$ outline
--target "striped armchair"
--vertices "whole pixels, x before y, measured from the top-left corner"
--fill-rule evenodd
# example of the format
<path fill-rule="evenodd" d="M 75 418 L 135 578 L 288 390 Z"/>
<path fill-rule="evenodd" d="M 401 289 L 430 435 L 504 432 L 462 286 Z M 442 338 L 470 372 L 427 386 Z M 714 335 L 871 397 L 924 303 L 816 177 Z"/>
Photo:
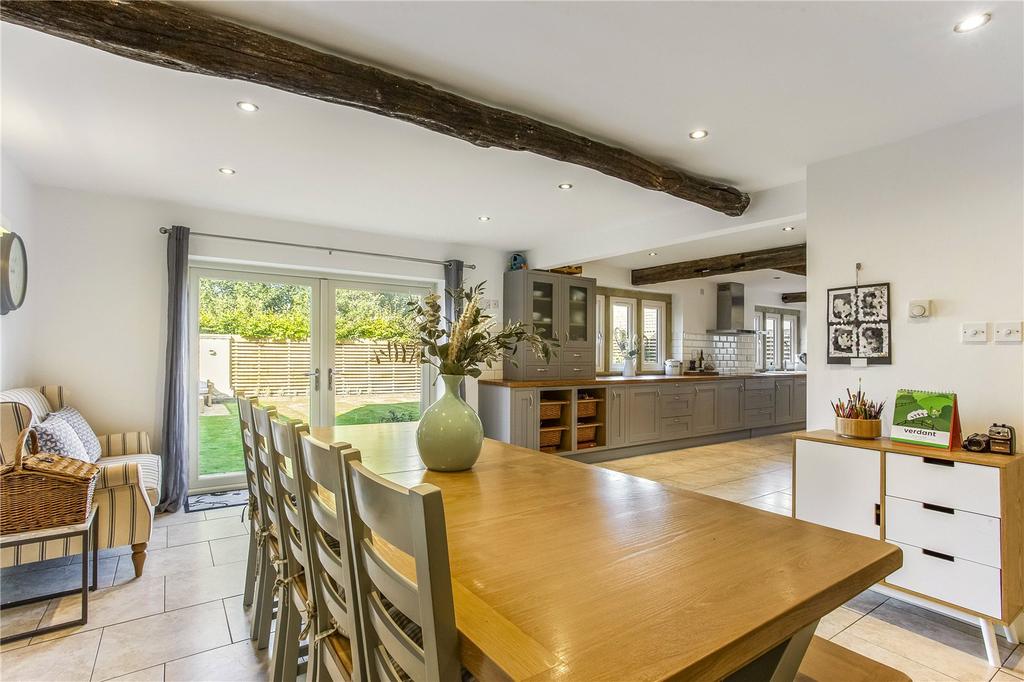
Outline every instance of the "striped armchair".
<path fill-rule="evenodd" d="M 99 436 L 101 456 L 97 463 L 101 468 L 93 500 L 97 515 L 97 528 L 100 549 L 132 545 L 132 559 L 137 577 L 142 575 L 147 545 L 151 537 L 154 509 L 160 498 L 161 472 L 161 457 L 151 453 L 148 433 L 142 432 L 127 432 Z M 5 463 L 14 459 L 19 432 L 44 418 L 49 412 L 61 409 L 67 404 L 65 390 L 59 386 L 44 386 L 40 388 L 20 388 L 0 392 L 0 453 Z M 0 566 L 7 567 L 77 554 L 82 552 L 80 539 L 74 538 L 3 549 L 0 555 Z"/>

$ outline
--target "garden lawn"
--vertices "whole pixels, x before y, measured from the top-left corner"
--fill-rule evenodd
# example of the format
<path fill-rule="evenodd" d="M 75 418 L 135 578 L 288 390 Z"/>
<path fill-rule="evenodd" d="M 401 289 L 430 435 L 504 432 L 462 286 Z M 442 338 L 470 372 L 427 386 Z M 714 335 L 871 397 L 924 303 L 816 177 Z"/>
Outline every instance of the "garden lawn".
<path fill-rule="evenodd" d="M 200 452 L 199 471 L 200 476 L 223 473 L 242 472 L 244 468 L 237 405 L 234 401 L 224 403 L 229 415 L 205 416 L 198 418 Z M 336 425 L 350 425 L 378 423 L 388 421 L 417 421 L 420 417 L 420 407 L 418 401 L 386 404 L 368 404 L 338 415 L 335 420 Z"/>

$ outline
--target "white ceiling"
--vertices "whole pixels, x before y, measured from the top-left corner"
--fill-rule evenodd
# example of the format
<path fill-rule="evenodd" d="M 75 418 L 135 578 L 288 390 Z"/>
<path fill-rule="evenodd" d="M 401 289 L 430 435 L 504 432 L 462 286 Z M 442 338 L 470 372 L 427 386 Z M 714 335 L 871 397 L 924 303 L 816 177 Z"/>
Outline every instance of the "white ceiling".
<path fill-rule="evenodd" d="M 812 163 L 1018 104 L 1024 97 L 1022 6 L 1016 2 L 713 3 L 203 2 L 202 7 L 442 85 L 472 97 L 535 115 L 753 191 L 799 180 Z M 2 38 L 2 149 L 37 182 L 98 191 L 152 197 L 253 214 L 509 249 L 530 249 L 569 229 L 585 234 L 643 222 L 645 217 L 678 215 L 681 227 L 702 219 L 709 211 L 583 169 L 523 153 L 481 149 L 410 125 L 252 85 L 179 73 L 141 64 L 3 23 Z M 993 11 L 993 22 L 975 33 L 956 35 L 952 23 L 979 8 Z M 233 107 L 240 98 L 258 102 L 262 111 L 248 117 Z M 712 130 L 709 139 L 690 143 L 685 133 L 698 126 Z M 215 169 L 227 165 L 239 169 L 235 177 L 220 177 Z M 570 193 L 554 189 L 559 181 L 577 185 Z M 496 217 L 489 224 L 476 221 L 479 213 Z"/>

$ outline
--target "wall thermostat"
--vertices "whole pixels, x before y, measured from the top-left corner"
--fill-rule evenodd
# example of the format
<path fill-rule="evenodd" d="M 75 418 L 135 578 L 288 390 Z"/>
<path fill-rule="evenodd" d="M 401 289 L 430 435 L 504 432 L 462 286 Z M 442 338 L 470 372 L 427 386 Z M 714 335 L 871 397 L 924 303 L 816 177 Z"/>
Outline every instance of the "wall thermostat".
<path fill-rule="evenodd" d="M 931 301 L 926 299 L 920 300 L 911 300 L 908 306 L 908 314 L 911 319 L 929 318 L 931 314 Z"/>

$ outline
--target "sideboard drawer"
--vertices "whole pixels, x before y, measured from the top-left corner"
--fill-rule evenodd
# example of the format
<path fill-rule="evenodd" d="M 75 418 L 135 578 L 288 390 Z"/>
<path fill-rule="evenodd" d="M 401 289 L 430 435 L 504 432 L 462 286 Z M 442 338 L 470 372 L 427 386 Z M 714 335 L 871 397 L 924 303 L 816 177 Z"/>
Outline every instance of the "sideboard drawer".
<path fill-rule="evenodd" d="M 688 416 L 678 416 L 674 417 L 666 417 L 662 419 L 662 438 L 666 440 L 680 438 L 685 438 L 692 435 L 692 417 Z"/>
<path fill-rule="evenodd" d="M 667 417 L 684 416 L 692 414 L 694 394 L 671 394 L 667 395 L 663 393 L 660 398 L 662 416 Z"/>
<path fill-rule="evenodd" d="M 885 504 L 885 535 L 887 540 L 906 543 L 918 547 L 924 547 L 946 554 L 997 568 L 1001 567 L 1000 532 L 1000 519 L 936 505 L 887 496 Z"/>
<path fill-rule="evenodd" d="M 670 382 L 659 382 L 658 387 L 662 396 L 673 395 L 695 395 L 696 389 L 692 382 L 680 381 L 672 381 Z"/>
<path fill-rule="evenodd" d="M 945 602 L 996 618 L 1001 618 L 1001 571 L 995 568 L 960 558 L 944 558 L 926 554 L 924 549 L 908 544 L 892 542 L 903 550 L 903 567 L 886 578 L 886 582 Z"/>
<path fill-rule="evenodd" d="M 559 352 L 559 358 L 562 363 L 574 365 L 581 364 L 587 364 L 594 359 L 595 355 L 594 351 L 569 351 L 562 348 Z"/>
<path fill-rule="evenodd" d="M 561 378 L 570 380 L 578 378 L 583 379 L 593 379 L 596 373 L 596 369 L 594 363 L 582 363 L 580 364 L 563 364 L 561 368 Z"/>
<path fill-rule="evenodd" d="M 910 500 L 935 504 L 994 517 L 1000 517 L 1000 489 L 999 468 L 888 452 L 886 456 L 885 481 L 886 494 Z"/>
<path fill-rule="evenodd" d="M 768 390 L 774 393 L 775 379 L 772 377 L 759 377 L 755 378 L 749 378 L 745 379 L 745 391 L 760 390 Z"/>
<path fill-rule="evenodd" d="M 523 374 L 523 379 L 560 379 L 560 366 L 554 365 L 524 365 L 520 367 Z"/>

